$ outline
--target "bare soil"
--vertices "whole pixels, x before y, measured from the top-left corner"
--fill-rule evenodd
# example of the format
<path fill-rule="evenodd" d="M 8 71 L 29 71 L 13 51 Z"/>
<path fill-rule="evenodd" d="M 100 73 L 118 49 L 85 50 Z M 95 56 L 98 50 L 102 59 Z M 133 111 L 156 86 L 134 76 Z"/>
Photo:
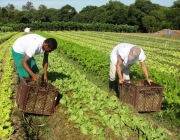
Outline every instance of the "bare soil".
<path fill-rule="evenodd" d="M 11 121 L 14 128 L 14 131 L 9 138 L 11 140 L 26 140 L 27 138 L 26 131 L 23 125 L 24 125 L 24 123 L 23 112 L 19 109 L 16 107 L 14 107 L 12 112 L 13 112 L 11 116 Z M 12 77 L 13 82 L 12 89 L 13 89 L 12 100 L 14 103 L 15 105 L 16 103 L 16 95 L 18 88 L 18 84 L 19 84 L 17 72 L 15 71 L 15 67 L 14 65 L 13 79 Z"/>
<path fill-rule="evenodd" d="M 158 36 L 170 38 L 176 38 L 180 37 L 180 30 L 174 30 L 168 29 L 165 29 L 158 31 L 154 33 L 153 34 L 153 35 Z M 170 33 L 172 34 L 168 34 L 168 31 L 172 32 Z"/>

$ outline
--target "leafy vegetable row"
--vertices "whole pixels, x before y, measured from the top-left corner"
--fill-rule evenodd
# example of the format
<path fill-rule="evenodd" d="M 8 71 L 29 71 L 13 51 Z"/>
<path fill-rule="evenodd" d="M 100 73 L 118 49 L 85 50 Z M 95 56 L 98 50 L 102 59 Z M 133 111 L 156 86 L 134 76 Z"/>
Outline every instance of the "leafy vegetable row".
<path fill-rule="evenodd" d="M 135 114 L 126 106 L 122 106 L 121 102 L 117 98 L 115 95 L 109 96 L 107 92 L 103 91 L 93 84 L 89 82 L 86 78 L 86 76 L 81 74 L 78 70 L 74 69 L 71 65 L 66 63 L 59 55 L 52 52 L 50 58 L 50 64 L 49 71 L 51 75 L 54 71 L 58 74 L 53 74 L 52 82 L 55 86 L 59 88 L 63 97 L 60 102 L 64 105 L 67 109 L 66 113 L 70 114 L 69 120 L 75 122 L 75 127 L 80 129 L 84 134 L 89 134 L 93 135 L 94 139 L 105 139 L 105 135 L 103 130 L 108 127 L 114 131 L 115 135 L 125 139 L 129 137 L 134 133 L 139 132 L 137 137 L 144 139 L 163 139 L 167 138 L 168 140 L 168 136 L 162 128 L 153 128 L 149 122 L 144 120 L 139 115 Z M 57 38 L 60 46 L 58 46 L 61 52 L 63 50 L 61 44 L 68 45 L 68 43 L 64 44 L 63 40 Z M 44 36 L 49 37 L 49 35 L 41 33 Z M 68 46 L 73 50 L 72 46 Z M 95 124 L 100 123 L 100 126 Z M 41 66 L 41 60 L 39 64 Z M 76 53 L 75 51 L 71 53 Z"/>
<path fill-rule="evenodd" d="M 12 72 L 14 71 L 13 66 L 13 62 L 11 54 L 12 43 L 16 40 L 15 39 L 21 35 L 23 34 L 21 33 L 15 35 L 14 36 L 5 42 L 1 44 L 0 45 L 0 50 L 1 48 L 0 55 L 0 69 L 1 67 L 0 76 L 1 77 L 0 84 L 0 100 L 1 98 L 0 105 L 0 111 L 1 109 L 0 118 L 0 130 L 1 134 L 0 135 L 0 139 L 8 139 L 11 134 L 13 133 L 14 129 L 11 122 L 10 118 L 12 113 L 12 109 L 14 105 L 14 103 L 12 103 L 12 99 L 11 97 L 13 92 L 12 89 L 12 83 L 13 85 L 12 76 L 13 76 Z"/>

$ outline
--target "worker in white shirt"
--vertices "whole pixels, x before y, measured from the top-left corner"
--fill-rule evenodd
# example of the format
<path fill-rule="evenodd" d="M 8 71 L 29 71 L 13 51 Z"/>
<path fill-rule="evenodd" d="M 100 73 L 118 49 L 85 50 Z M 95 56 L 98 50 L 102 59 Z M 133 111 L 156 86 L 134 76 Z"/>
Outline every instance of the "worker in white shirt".
<path fill-rule="evenodd" d="M 48 58 L 49 52 L 54 51 L 57 47 L 57 41 L 53 38 L 44 38 L 44 37 L 37 34 L 29 34 L 22 36 L 15 41 L 12 47 L 12 55 L 16 65 L 18 73 L 20 79 L 22 79 L 22 77 L 30 77 L 35 81 L 39 80 L 38 79 L 37 74 L 39 71 L 39 70 L 36 64 L 34 57 L 33 57 L 34 55 L 44 53 L 43 64 L 44 78 L 44 82 L 47 82 L 48 80 L 47 74 L 48 62 Z"/>
<path fill-rule="evenodd" d="M 129 75 L 130 71 L 130 67 L 138 61 L 141 63 L 142 71 L 143 71 L 145 76 L 148 83 L 151 84 L 152 80 L 150 79 L 148 75 L 148 70 L 145 61 L 146 57 L 143 50 L 138 46 L 133 44 L 125 43 L 121 43 L 119 44 L 113 48 L 113 49 L 110 56 L 110 80 L 109 87 L 111 92 L 116 91 L 117 91 L 117 84 L 116 80 L 117 78 L 119 82 L 117 83 L 121 84 L 125 81 L 123 80 L 130 80 L 130 76 Z"/>

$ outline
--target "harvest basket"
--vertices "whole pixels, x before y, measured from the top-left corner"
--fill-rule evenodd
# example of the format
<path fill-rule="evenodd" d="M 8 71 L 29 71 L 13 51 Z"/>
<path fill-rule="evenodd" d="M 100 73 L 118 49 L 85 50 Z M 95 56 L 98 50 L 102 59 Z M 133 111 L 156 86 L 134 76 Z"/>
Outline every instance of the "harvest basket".
<path fill-rule="evenodd" d="M 57 98 L 59 93 L 58 89 L 49 83 L 46 85 L 40 85 L 42 86 L 36 85 L 32 85 L 30 84 L 32 80 L 33 79 L 29 78 L 23 77 L 20 82 L 17 95 L 16 100 L 17 103 L 19 108 L 22 109 L 23 112 L 37 114 L 46 115 L 50 115 L 54 113 L 54 110 L 56 103 Z"/>
<path fill-rule="evenodd" d="M 164 88 L 164 87 L 158 84 L 152 82 L 150 86 L 147 81 L 142 79 L 138 80 L 131 80 L 127 81 L 120 85 L 119 96 L 121 101 L 128 104 L 132 105 L 138 112 L 143 112 L 160 111 L 161 109 L 162 96 Z"/>

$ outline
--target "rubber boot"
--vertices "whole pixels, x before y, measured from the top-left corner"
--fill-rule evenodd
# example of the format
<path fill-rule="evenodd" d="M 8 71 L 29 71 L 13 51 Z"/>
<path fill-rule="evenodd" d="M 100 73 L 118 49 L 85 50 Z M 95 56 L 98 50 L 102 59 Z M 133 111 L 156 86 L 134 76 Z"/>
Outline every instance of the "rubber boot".
<path fill-rule="evenodd" d="M 114 93 L 115 91 L 115 87 L 116 81 L 109 81 L 109 87 L 110 93 Z"/>
<path fill-rule="evenodd" d="M 115 94 L 116 94 L 116 95 L 119 99 L 119 86 L 118 81 L 109 81 L 109 85 L 110 93 Z"/>

